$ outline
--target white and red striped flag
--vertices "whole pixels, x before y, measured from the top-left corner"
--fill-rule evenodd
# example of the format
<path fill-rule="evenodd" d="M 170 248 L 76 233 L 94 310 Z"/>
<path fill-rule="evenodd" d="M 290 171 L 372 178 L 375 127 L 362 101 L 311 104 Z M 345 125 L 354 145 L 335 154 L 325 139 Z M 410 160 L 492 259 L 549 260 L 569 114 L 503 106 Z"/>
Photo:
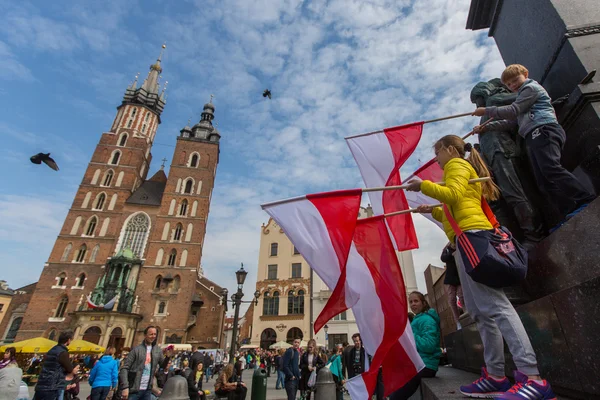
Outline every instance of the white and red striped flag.
<path fill-rule="evenodd" d="M 347 381 L 346 385 L 353 399 L 362 400 L 370 399 L 376 387 L 379 367 L 383 365 L 383 379 L 386 396 L 403 386 L 425 366 L 417 351 L 412 331 L 408 319 L 408 309 L 406 291 L 399 263 L 383 217 L 378 216 L 358 221 L 346 268 L 346 282 L 339 281 L 338 285 L 345 285 L 347 293 L 352 292 L 359 299 L 352 308 L 366 352 L 373 357 L 368 371 Z"/>
<path fill-rule="evenodd" d="M 330 319 L 352 306 L 357 300 L 352 293 L 346 292 L 346 285 L 338 285 L 338 281 L 345 282 L 345 268 L 356 225 L 362 193 L 362 189 L 354 189 L 307 195 L 302 197 L 263 205 L 262 207 L 282 228 L 290 240 L 308 262 L 310 266 L 329 288 L 336 288 L 322 312 L 315 322 L 315 331 L 319 330 Z"/>
<path fill-rule="evenodd" d="M 439 182 L 443 181 L 443 171 L 437 162 L 435 158 L 433 158 L 418 169 L 408 178 L 404 181 L 407 182 L 416 176 L 423 180 L 429 180 L 433 182 Z M 440 202 L 425 195 L 421 192 L 411 192 L 407 191 L 405 194 L 411 208 L 415 208 L 421 205 L 430 205 L 439 203 Z M 431 216 L 431 214 L 421 214 L 439 227 L 442 228 L 442 224 Z"/>
<path fill-rule="evenodd" d="M 421 137 L 424 122 L 418 122 L 412 124 L 388 128 L 380 132 L 346 138 L 347 143 L 356 161 L 367 188 L 401 185 L 401 179 L 399 169 L 414 151 Z M 418 248 L 418 242 L 411 214 L 404 214 L 385 219 L 387 224 L 394 239 L 395 246 L 398 251 L 408 250 Z M 375 215 L 381 215 L 410 208 L 407 199 L 403 190 L 391 190 L 387 191 L 368 192 Z"/>

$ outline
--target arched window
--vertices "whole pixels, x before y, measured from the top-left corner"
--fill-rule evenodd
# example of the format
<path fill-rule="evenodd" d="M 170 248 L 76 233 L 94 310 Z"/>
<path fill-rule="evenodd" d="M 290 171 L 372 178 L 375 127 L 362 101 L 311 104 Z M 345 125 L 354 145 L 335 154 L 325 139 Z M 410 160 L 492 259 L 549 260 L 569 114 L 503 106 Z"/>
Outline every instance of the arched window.
<path fill-rule="evenodd" d="M 160 289 L 162 282 L 162 276 L 160 275 L 158 275 L 155 280 L 154 289 Z"/>
<path fill-rule="evenodd" d="M 102 193 L 97 197 L 96 202 L 94 208 L 94 209 L 98 210 L 102 210 L 106 199 L 106 197 L 105 193 Z"/>
<path fill-rule="evenodd" d="M 195 168 L 198 166 L 199 156 L 197 155 L 199 154 L 193 153 L 190 159 L 189 166 Z"/>
<path fill-rule="evenodd" d="M 270 256 L 277 256 L 278 254 L 278 243 L 271 243 L 270 248 Z"/>
<path fill-rule="evenodd" d="M 286 340 L 289 344 L 293 344 L 293 340 L 297 339 L 303 340 L 303 333 L 301 329 L 296 327 L 294 327 L 289 330 L 287 334 L 287 340 Z"/>
<path fill-rule="evenodd" d="M 93 249 L 90 258 L 89 262 L 95 262 L 100 248 L 100 245 L 96 245 Z"/>
<path fill-rule="evenodd" d="M 123 133 L 120 138 L 118 146 L 120 146 L 122 147 L 126 145 L 128 138 L 128 137 L 127 133 Z"/>
<path fill-rule="evenodd" d="M 157 252 L 156 260 L 155 261 L 155 265 L 159 266 L 162 265 L 163 255 L 164 255 L 164 251 L 161 247 Z"/>
<path fill-rule="evenodd" d="M 48 339 L 51 340 L 56 341 L 56 337 L 57 333 L 56 329 L 51 329 L 48 334 Z"/>
<path fill-rule="evenodd" d="M 132 120 L 136 115 L 137 111 L 137 108 L 133 108 L 131 115 Z"/>
<path fill-rule="evenodd" d="M 109 187 L 112 181 L 114 174 L 114 173 L 112 170 L 108 170 L 105 174 L 103 181 L 103 186 L 105 186 Z"/>
<path fill-rule="evenodd" d="M 181 203 L 180 208 L 179 215 L 181 216 L 185 216 L 187 212 L 188 203 L 187 199 L 183 199 Z"/>
<path fill-rule="evenodd" d="M 21 322 L 22 324 L 23 317 L 18 317 L 13 320 L 8 331 L 4 340 L 4 343 L 13 343 L 16 336 L 20 328 Z"/>
<path fill-rule="evenodd" d="M 288 314 L 304 314 L 304 291 L 299 289 L 297 296 L 293 290 L 288 293 Z"/>
<path fill-rule="evenodd" d="M 87 276 L 83 273 L 77 277 L 75 285 L 77 287 L 83 287 L 86 277 Z"/>
<path fill-rule="evenodd" d="M 67 261 L 69 256 L 72 249 L 72 243 L 68 243 L 63 252 L 63 254 L 60 261 L 65 262 L 63 261 Z"/>
<path fill-rule="evenodd" d="M 92 216 L 94 217 L 91 217 L 87 224 L 86 230 L 85 231 L 85 235 L 88 236 L 93 236 L 98 221 L 96 216 Z"/>
<path fill-rule="evenodd" d="M 68 305 L 68 297 L 64 296 L 64 298 L 63 296 L 58 304 L 54 317 L 57 318 L 63 318 Z"/>
<path fill-rule="evenodd" d="M 158 311 L 157 314 L 165 314 L 166 304 L 166 302 L 160 302 L 158 307 Z"/>
<path fill-rule="evenodd" d="M 143 121 L 148 122 L 150 116 L 150 112 L 147 112 L 145 116 L 145 120 Z"/>
<path fill-rule="evenodd" d="M 100 343 L 100 337 L 101 339 L 102 332 L 100 328 L 96 326 L 94 326 L 89 328 L 84 332 L 83 337 L 82 339 L 89 342 L 96 344 Z"/>
<path fill-rule="evenodd" d="M 176 256 L 177 256 L 177 252 L 174 248 L 169 255 L 169 256 L 167 264 L 169 266 L 175 266 Z"/>
<path fill-rule="evenodd" d="M 142 133 L 145 133 L 146 129 L 147 125 L 146 127 L 146 123 L 143 123 L 142 128 Z"/>
<path fill-rule="evenodd" d="M 193 189 L 193 180 L 191 179 L 187 179 L 189 180 L 186 180 L 184 188 L 184 193 L 187 194 L 191 194 Z"/>
<path fill-rule="evenodd" d="M 66 275 L 63 271 L 63 273 L 60 273 L 56 278 L 56 286 L 64 286 L 65 284 L 66 279 Z"/>
<path fill-rule="evenodd" d="M 180 277 L 178 274 L 173 280 L 171 286 L 171 292 L 175 293 L 179 290 L 180 286 Z"/>
<path fill-rule="evenodd" d="M 85 255 L 87 250 L 87 248 L 85 244 L 83 244 L 79 249 L 76 257 L 75 262 L 82 263 L 84 262 Z"/>
<path fill-rule="evenodd" d="M 181 223 L 177 223 L 176 227 L 173 234 L 173 240 L 176 241 L 180 241 L 181 239 L 183 227 Z"/>
<path fill-rule="evenodd" d="M 120 249 L 130 248 L 137 257 L 142 257 L 144 248 L 145 247 L 150 226 L 150 221 L 146 213 L 140 212 L 129 219 L 122 234 L 122 239 L 120 243 Z"/>
<path fill-rule="evenodd" d="M 115 150 L 112 154 L 110 164 L 114 165 L 118 165 L 121 154 L 122 153 L 118 150 Z"/>

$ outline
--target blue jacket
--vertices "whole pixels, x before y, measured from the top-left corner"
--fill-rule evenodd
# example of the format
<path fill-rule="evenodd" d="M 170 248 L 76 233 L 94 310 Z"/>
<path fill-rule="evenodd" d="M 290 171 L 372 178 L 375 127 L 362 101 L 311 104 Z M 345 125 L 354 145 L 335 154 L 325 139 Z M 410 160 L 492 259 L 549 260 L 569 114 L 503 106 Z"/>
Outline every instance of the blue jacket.
<path fill-rule="evenodd" d="M 551 103 L 551 98 L 543 87 L 537 81 L 528 78 L 523 85 L 519 88 L 516 100 L 510 105 L 498 107 L 487 107 L 485 115 L 502 121 L 493 121 L 484 127 L 484 131 L 501 130 L 505 130 L 512 129 L 517 123 L 519 135 L 525 138 L 530 132 L 543 125 L 552 124 L 558 124 L 554 109 Z"/>
<path fill-rule="evenodd" d="M 287 349 L 283 357 L 283 371 L 285 375 L 285 379 L 286 381 L 290 380 L 294 377 L 299 380 L 300 376 L 299 363 L 299 351 L 292 347 Z"/>
<path fill-rule="evenodd" d="M 434 309 L 430 308 L 427 312 L 423 312 L 416 315 L 411 324 L 415 340 L 417 351 L 421 357 L 427 368 L 437 371 L 441 355 L 440 340 L 440 326 L 439 328 L 440 319 L 437 313 Z"/>
<path fill-rule="evenodd" d="M 101 387 L 116 387 L 118 380 L 118 363 L 109 355 L 103 355 L 96 363 L 90 373 L 89 382 L 92 388 Z"/>

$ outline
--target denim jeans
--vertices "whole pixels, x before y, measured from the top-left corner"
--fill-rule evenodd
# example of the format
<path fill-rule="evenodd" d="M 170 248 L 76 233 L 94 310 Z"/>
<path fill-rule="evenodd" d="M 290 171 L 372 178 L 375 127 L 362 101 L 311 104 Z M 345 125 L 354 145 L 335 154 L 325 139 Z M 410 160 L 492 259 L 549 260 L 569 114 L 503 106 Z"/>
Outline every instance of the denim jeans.
<path fill-rule="evenodd" d="M 208 367 L 207 367 L 205 375 L 206 379 L 206 382 L 210 381 L 209 380 L 212 376 L 212 367 L 210 366 Z"/>
<path fill-rule="evenodd" d="M 299 382 L 298 378 L 291 380 L 286 380 L 285 384 L 285 388 L 288 400 L 294 400 L 296 399 L 296 395 L 298 388 Z"/>
<path fill-rule="evenodd" d="M 101 386 L 103 387 L 98 387 L 92 388 L 91 393 L 91 400 L 105 400 L 110 390 L 110 386 Z"/>
<path fill-rule="evenodd" d="M 152 398 L 152 390 L 150 389 L 146 389 L 148 390 L 139 391 L 135 393 L 130 394 L 128 398 L 128 400 L 151 400 Z"/>
<path fill-rule="evenodd" d="M 284 388 L 285 376 L 284 372 L 279 370 L 275 372 L 277 372 L 276 389 L 283 388 Z"/>

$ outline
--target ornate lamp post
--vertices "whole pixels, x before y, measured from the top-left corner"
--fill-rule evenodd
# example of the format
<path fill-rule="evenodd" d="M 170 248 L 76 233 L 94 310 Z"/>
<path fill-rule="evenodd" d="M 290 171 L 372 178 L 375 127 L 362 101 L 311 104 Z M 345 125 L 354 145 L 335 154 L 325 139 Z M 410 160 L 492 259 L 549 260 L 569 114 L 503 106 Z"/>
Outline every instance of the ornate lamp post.
<path fill-rule="evenodd" d="M 234 358 L 236 350 L 239 314 L 241 303 L 250 303 L 254 302 L 257 306 L 260 294 L 257 290 L 254 294 L 254 300 L 248 301 L 243 301 L 241 300 L 244 295 L 242 291 L 243 285 L 245 281 L 247 273 L 248 272 L 244 270 L 242 262 L 240 269 L 236 273 L 237 286 L 238 288 L 237 292 L 232 295 L 231 298 L 232 303 L 235 308 L 233 325 L 232 340 L 229 356 L 230 363 L 234 363 Z"/>

